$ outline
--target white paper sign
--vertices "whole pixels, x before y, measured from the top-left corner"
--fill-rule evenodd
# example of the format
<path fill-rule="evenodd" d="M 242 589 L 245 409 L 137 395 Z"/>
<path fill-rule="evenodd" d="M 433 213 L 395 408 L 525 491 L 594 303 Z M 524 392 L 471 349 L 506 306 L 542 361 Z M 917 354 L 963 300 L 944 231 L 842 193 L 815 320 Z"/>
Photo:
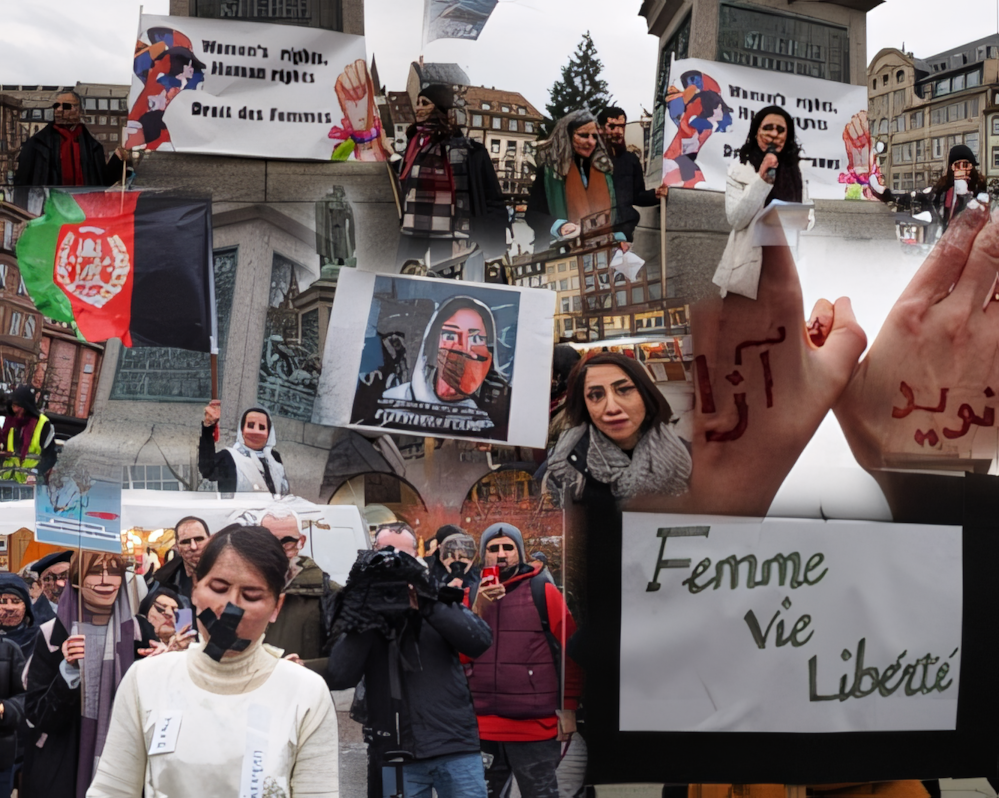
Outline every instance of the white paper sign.
<path fill-rule="evenodd" d="M 364 37 L 308 27 L 198 18 L 142 15 L 133 69 L 126 142 L 126 148 L 265 157 L 330 160 L 335 148 L 343 144 L 358 158 L 378 160 L 361 154 L 373 154 L 381 134 L 381 125 L 374 101 L 371 79 L 363 63 L 366 57 Z"/>
<path fill-rule="evenodd" d="M 176 710 L 161 714 L 157 719 L 149 746 L 148 755 L 153 756 L 160 754 L 173 753 L 176 749 L 177 741 L 183 715 L 182 711 Z"/>
<path fill-rule="evenodd" d="M 953 730 L 956 722 L 962 637 L 962 528 L 866 522 L 688 516 L 625 513 L 623 522 L 620 729 L 624 731 L 821 732 Z"/>
<path fill-rule="evenodd" d="M 547 434 L 555 293 L 548 290 L 415 277 L 383 275 L 346 268 L 340 272 L 326 344 L 312 423 L 415 435 L 486 441 L 543 449 Z"/>
<path fill-rule="evenodd" d="M 796 139 L 803 149 L 800 166 L 810 199 L 842 199 L 849 196 L 858 198 L 870 172 L 870 137 L 866 119 L 868 103 L 866 87 L 698 59 L 681 59 L 672 64 L 666 98 L 667 110 L 664 126 L 663 178 L 666 185 L 725 191 L 728 168 L 747 139 L 753 114 L 770 105 L 782 106 L 795 120 Z M 858 140 L 853 134 L 859 128 L 865 132 Z"/>

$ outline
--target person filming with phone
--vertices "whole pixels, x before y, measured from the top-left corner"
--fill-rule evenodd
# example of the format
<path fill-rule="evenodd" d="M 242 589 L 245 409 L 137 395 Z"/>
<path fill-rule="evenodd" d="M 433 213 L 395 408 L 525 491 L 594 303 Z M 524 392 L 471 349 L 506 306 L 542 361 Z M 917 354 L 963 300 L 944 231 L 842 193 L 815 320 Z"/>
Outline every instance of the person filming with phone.
<path fill-rule="evenodd" d="M 466 669 L 474 703 L 484 757 L 487 763 L 486 777 L 490 798 L 508 794 L 510 779 L 515 777 L 523 798 L 558 798 L 556 771 L 562 752 L 562 744 L 576 731 L 575 712 L 582 685 L 582 673 L 573 661 L 562 654 L 576 627 L 557 587 L 541 564 L 527 565 L 521 531 L 508 523 L 496 523 L 484 530 L 480 540 L 480 556 L 484 565 L 481 582 L 474 596 L 469 596 L 475 614 L 489 625 L 494 643 Z"/>

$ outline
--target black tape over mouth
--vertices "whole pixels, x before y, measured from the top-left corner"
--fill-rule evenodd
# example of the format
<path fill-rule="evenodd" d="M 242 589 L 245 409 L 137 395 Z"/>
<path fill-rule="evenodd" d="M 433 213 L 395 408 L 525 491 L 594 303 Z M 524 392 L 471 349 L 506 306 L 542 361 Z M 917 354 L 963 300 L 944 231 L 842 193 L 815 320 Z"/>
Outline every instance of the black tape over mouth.
<path fill-rule="evenodd" d="M 206 609 L 197 616 L 199 621 L 204 625 L 208 638 L 204 653 L 218 663 L 227 651 L 243 652 L 249 646 L 252 641 L 237 637 L 236 630 L 244 614 L 244 610 L 228 601 L 220 618 L 210 609 Z"/>

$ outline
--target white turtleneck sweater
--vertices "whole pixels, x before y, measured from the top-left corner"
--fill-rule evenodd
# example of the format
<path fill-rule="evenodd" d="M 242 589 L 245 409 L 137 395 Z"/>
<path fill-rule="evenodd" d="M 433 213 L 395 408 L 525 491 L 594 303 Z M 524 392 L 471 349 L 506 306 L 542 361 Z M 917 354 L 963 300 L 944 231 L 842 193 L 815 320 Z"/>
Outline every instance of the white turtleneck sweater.
<path fill-rule="evenodd" d="M 299 665 L 275 658 L 262 645 L 262 637 L 243 653 L 217 663 L 204 654 L 204 643 L 191 646 L 187 651 L 164 654 L 135 663 L 125 675 L 117 691 L 104 752 L 86 798 L 140 798 L 174 798 L 201 795 L 223 798 L 294 798 L 338 796 L 338 733 L 336 716 L 328 688 L 320 676 Z"/>

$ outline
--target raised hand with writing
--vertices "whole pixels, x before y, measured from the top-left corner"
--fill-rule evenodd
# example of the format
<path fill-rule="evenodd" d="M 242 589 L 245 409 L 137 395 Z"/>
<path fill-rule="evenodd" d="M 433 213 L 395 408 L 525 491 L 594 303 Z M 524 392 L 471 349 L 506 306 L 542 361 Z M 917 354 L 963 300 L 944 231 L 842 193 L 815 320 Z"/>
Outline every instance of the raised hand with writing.
<path fill-rule="evenodd" d="M 694 434 L 692 444 L 693 467 L 688 494 L 670 502 L 667 510 L 764 516 L 781 484 L 814 433 L 847 384 L 867 340 L 853 314 L 849 299 L 819 300 L 807 326 L 804 322 L 801 287 L 791 252 L 787 247 L 765 246 L 758 296 L 755 301 L 735 294 L 703 300 L 692 309 L 695 374 Z M 661 509 L 665 500 L 659 499 L 654 505 Z"/>
<path fill-rule="evenodd" d="M 898 467 L 932 467 L 933 463 L 971 468 L 974 460 L 982 464 L 996 458 L 995 396 L 999 389 L 999 305 L 994 301 L 999 260 L 999 224 L 988 222 L 988 209 L 974 200 L 953 222 L 895 304 L 864 360 L 859 364 L 835 411 L 856 460 L 868 470 Z"/>

